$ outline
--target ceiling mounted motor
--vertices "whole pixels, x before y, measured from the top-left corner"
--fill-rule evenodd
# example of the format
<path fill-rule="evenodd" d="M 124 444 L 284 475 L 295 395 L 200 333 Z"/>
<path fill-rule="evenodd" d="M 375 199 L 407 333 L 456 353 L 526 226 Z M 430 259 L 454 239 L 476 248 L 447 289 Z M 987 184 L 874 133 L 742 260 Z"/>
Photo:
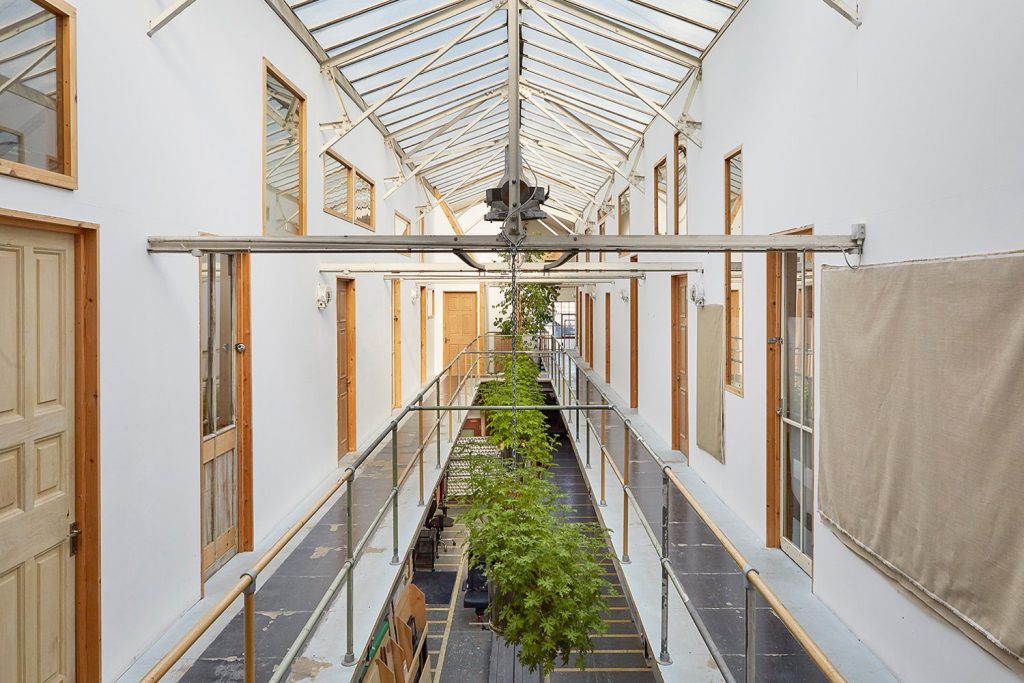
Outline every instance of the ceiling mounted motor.
<path fill-rule="evenodd" d="M 542 187 L 533 187 L 520 180 L 519 185 L 520 203 L 526 206 L 521 215 L 522 221 L 541 220 L 549 216 L 541 209 L 541 205 L 546 201 L 549 195 L 549 190 Z M 490 209 L 484 217 L 485 220 L 503 222 L 507 219 L 509 210 L 509 193 L 511 181 L 504 179 L 502 183 L 498 188 L 487 189 L 485 200 Z"/>

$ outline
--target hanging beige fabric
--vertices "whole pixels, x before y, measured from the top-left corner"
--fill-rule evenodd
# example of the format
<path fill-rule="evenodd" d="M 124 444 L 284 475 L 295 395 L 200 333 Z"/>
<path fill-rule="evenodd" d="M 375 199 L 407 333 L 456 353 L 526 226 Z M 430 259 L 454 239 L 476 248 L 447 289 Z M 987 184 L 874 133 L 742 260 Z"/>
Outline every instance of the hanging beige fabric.
<path fill-rule="evenodd" d="M 723 411 L 724 341 L 724 307 L 720 305 L 710 305 L 698 308 L 697 323 L 698 338 L 697 345 L 697 446 L 710 454 L 720 461 L 724 462 L 723 428 L 724 422 Z"/>
<path fill-rule="evenodd" d="M 1024 257 L 1017 255 L 823 270 L 821 281 L 821 377 L 819 511 L 838 537 L 1011 667 L 1024 672 L 1024 480 Z"/>

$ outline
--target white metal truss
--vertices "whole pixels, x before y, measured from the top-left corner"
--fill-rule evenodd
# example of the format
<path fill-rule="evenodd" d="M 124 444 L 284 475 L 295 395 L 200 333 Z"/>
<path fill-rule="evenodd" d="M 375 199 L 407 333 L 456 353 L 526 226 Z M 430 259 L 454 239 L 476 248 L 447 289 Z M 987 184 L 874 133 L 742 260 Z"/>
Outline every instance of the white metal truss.
<path fill-rule="evenodd" d="M 824 2 L 853 24 L 854 26 L 859 28 L 862 23 L 859 17 L 859 12 L 856 8 L 851 8 L 847 3 L 842 0 L 824 0 Z"/>
<path fill-rule="evenodd" d="M 338 117 L 321 125 L 329 134 L 323 152 L 365 120 L 371 120 L 394 146 L 400 169 L 385 197 L 416 176 L 454 204 L 467 203 L 474 194 L 482 201 L 485 178 L 493 181 L 507 165 L 488 145 L 507 140 L 509 169 L 519 169 L 518 157 L 530 167 L 523 171 L 552 188 L 549 209 L 581 224 L 596 202 L 596 195 L 616 176 L 636 183 L 629 163 L 652 119 L 662 118 L 699 145 L 695 132 L 701 125 L 687 113 L 697 86 L 700 61 L 746 2 L 741 0 L 475 0 L 266 0 L 318 59 L 326 73 L 336 72 L 339 90 L 359 108 L 350 114 L 340 105 Z M 689 82 L 690 88 L 682 117 L 670 117 L 664 107 Z"/>

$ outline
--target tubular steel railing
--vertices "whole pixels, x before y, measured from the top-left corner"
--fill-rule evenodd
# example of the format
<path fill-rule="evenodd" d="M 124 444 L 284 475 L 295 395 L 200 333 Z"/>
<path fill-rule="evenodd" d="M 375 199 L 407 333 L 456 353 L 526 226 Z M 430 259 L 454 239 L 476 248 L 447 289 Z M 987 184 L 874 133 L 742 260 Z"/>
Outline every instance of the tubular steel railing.
<path fill-rule="evenodd" d="M 635 508 L 637 516 L 658 556 L 661 567 L 661 638 L 659 660 L 666 664 L 671 662 L 668 646 L 668 604 L 670 583 L 683 602 L 725 679 L 733 683 L 735 678 L 672 567 L 669 555 L 670 492 L 674 487 L 708 528 L 742 572 L 744 584 L 745 654 L 745 682 L 754 683 L 756 674 L 756 594 L 760 594 L 827 679 L 833 682 L 844 682 L 844 677 L 742 554 L 673 471 L 633 427 L 629 419 L 587 375 L 580 363 L 558 339 L 544 336 L 539 339 L 540 354 L 551 358 L 549 370 L 551 382 L 561 403 L 576 407 L 596 405 L 589 392 L 596 391 L 600 399 L 600 429 L 595 425 L 588 410 L 567 410 L 566 417 L 574 431 L 577 444 L 582 444 L 585 467 L 591 469 L 591 441 L 595 437 L 600 456 L 599 505 L 606 505 L 607 469 L 611 470 L 623 492 L 623 526 L 620 562 L 629 563 L 629 530 L 630 508 Z M 630 484 L 630 453 L 633 442 L 660 468 L 662 483 L 662 507 L 660 535 L 651 527 Z M 609 451 L 607 434 L 609 417 L 619 418 L 623 428 L 623 455 L 620 469 Z M 580 397 L 581 377 L 586 383 L 586 396 Z M 585 438 L 580 438 L 581 424 Z"/>
<path fill-rule="evenodd" d="M 392 515 L 392 564 L 399 564 L 399 493 L 415 465 L 418 469 L 419 505 L 424 504 L 424 454 L 431 440 L 436 444 L 436 469 L 441 468 L 441 438 L 442 412 L 448 412 L 448 440 L 454 442 L 456 436 L 453 431 L 456 412 L 459 425 L 472 405 L 475 388 L 470 385 L 482 378 L 481 351 L 486 348 L 486 336 L 482 335 L 472 341 L 401 410 L 315 503 L 279 538 L 157 663 L 141 680 L 150 683 L 160 680 L 235 602 L 239 596 L 243 596 L 244 680 L 249 683 L 255 682 L 255 620 L 257 578 L 313 517 L 346 485 L 347 511 L 346 531 L 347 545 L 346 561 L 277 668 L 271 680 L 275 682 L 283 678 L 342 584 L 346 585 L 347 596 L 345 664 L 354 664 L 353 589 L 355 568 L 365 547 L 390 508 Z M 353 484 L 360 468 L 390 436 L 391 442 L 392 488 L 369 526 L 355 546 L 352 514 Z M 416 451 L 403 472 L 399 473 L 399 432 L 403 419 L 415 413 L 418 422 Z M 436 419 L 424 435 L 424 402 L 432 393 L 435 398 Z M 443 386 L 449 396 L 442 407 Z"/>

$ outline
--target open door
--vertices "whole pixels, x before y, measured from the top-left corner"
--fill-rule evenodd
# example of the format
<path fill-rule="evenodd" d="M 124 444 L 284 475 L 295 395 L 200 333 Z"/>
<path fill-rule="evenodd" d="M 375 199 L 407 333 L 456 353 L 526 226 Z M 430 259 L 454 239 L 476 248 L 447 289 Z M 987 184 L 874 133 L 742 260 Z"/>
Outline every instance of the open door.
<path fill-rule="evenodd" d="M 249 332 L 248 262 L 245 255 L 207 254 L 200 258 L 201 282 L 201 452 L 202 574 L 204 581 L 237 552 L 251 548 L 251 498 L 248 493 L 251 486 L 251 463 L 249 406 L 251 393 L 248 356 Z"/>

